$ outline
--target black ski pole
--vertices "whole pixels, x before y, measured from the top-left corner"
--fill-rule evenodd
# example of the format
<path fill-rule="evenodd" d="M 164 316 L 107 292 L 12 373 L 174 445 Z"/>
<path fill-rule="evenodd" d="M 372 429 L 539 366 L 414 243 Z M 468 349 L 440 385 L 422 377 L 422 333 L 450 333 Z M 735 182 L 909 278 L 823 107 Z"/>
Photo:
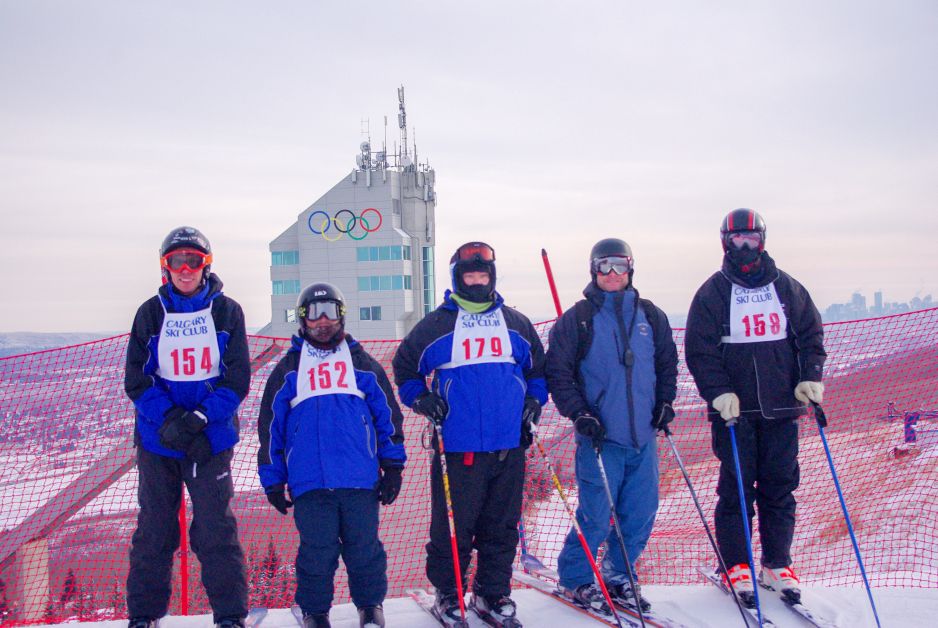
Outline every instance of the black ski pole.
<path fill-rule="evenodd" d="M 706 532 L 711 545 L 718 560 L 721 569 L 730 588 L 733 597 L 742 618 L 745 626 L 749 625 L 746 614 L 739 599 L 734 586 L 728 576 L 728 570 L 721 553 L 719 550 L 688 473 L 674 442 L 669 428 L 665 426 L 663 431 L 670 445 L 672 452 L 685 480 Z"/>
<path fill-rule="evenodd" d="M 636 584 L 628 553 L 619 523 L 613 498 L 607 476 L 601 456 L 601 452 L 599 448 L 594 448 L 600 473 L 606 494 L 610 507 L 610 513 L 625 563 L 626 569 L 639 617 L 643 628 L 645 627 L 644 611 L 641 607 L 641 599 Z"/>

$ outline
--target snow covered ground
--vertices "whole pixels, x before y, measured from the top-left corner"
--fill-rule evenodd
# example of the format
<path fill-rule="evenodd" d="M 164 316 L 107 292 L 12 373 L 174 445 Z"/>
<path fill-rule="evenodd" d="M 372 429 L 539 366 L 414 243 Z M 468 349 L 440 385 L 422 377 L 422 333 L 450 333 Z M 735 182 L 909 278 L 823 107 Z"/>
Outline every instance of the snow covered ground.
<path fill-rule="evenodd" d="M 742 625 L 742 620 L 730 599 L 711 586 L 646 586 L 643 590 L 659 612 L 685 624 L 689 628 L 720 628 Z M 883 627 L 924 628 L 938 625 L 938 589 L 874 589 L 874 595 Z M 875 624 L 864 588 L 806 588 L 803 597 L 813 608 L 844 628 L 873 628 Z M 560 628 L 591 628 L 602 624 L 533 590 L 521 589 L 512 594 L 518 603 L 519 617 L 527 628 L 555 627 Z M 389 628 L 433 628 L 439 625 L 411 600 L 407 598 L 387 600 L 385 604 L 386 621 Z M 784 606 L 773 594 L 767 592 L 762 595 L 764 613 L 781 628 L 803 628 L 809 624 Z M 354 605 L 344 604 L 333 608 L 330 617 L 334 628 L 357 628 L 359 623 Z M 161 628 L 197 628 L 211 625 L 211 616 L 166 617 L 161 624 Z M 293 628 L 297 625 L 288 609 L 270 610 L 261 628 Z M 126 620 L 101 622 L 59 624 L 67 627 L 125 628 Z M 470 624 L 473 628 L 485 625 L 472 615 Z"/>

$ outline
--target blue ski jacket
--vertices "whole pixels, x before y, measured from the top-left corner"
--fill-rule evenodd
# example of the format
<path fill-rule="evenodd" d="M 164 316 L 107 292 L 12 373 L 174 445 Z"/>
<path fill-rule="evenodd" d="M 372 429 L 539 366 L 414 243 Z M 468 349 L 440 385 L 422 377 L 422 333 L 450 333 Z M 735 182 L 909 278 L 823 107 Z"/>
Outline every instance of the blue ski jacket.
<path fill-rule="evenodd" d="M 156 454 L 179 459 L 185 459 L 185 453 L 163 447 L 158 432 L 164 421 L 166 412 L 176 405 L 190 411 L 199 410 L 209 419 L 205 431 L 215 454 L 230 448 L 239 441 L 237 408 L 248 392 L 250 380 L 250 361 L 243 313 L 239 304 L 222 293 L 223 283 L 213 272 L 201 291 L 189 297 L 182 296 L 168 284 L 161 286 L 156 295 L 142 304 L 136 314 L 128 342 L 125 375 L 125 391 L 136 407 L 135 443 Z M 200 381 L 186 382 L 168 381 L 156 375 L 158 367 L 158 349 L 165 308 L 170 312 L 193 312 L 205 309 L 210 305 L 220 353 L 219 376 Z"/>
<path fill-rule="evenodd" d="M 496 451 L 520 447 L 521 418 L 525 396 L 533 396 L 543 405 L 547 400 L 547 389 L 544 377 L 544 351 L 537 333 L 528 318 L 512 308 L 505 306 L 499 294 L 487 312 L 502 308 L 510 339 L 513 362 L 502 362 L 473 364 L 437 370 L 441 366 L 451 361 L 454 328 L 459 308 L 450 298 L 451 291 L 447 290 L 442 304 L 418 323 L 401 343 L 393 359 L 393 369 L 401 401 L 410 408 L 418 396 L 428 390 L 426 378 L 432 375 L 432 388 L 448 402 L 449 412 L 442 427 L 446 450 L 454 452 Z"/>
<path fill-rule="evenodd" d="M 402 426 L 403 417 L 384 369 L 354 338 L 346 334 L 358 388 L 366 398 L 348 394 L 332 394 L 307 398 L 292 408 L 290 403 L 297 395 L 297 373 L 304 341 L 300 336 L 293 336 L 291 347 L 272 372 L 266 383 L 258 420 L 260 447 L 258 453 L 258 474 L 266 492 L 279 485 L 288 485 L 293 499 L 313 489 L 375 488 L 379 479 L 379 466 L 404 466 L 406 459 Z"/>

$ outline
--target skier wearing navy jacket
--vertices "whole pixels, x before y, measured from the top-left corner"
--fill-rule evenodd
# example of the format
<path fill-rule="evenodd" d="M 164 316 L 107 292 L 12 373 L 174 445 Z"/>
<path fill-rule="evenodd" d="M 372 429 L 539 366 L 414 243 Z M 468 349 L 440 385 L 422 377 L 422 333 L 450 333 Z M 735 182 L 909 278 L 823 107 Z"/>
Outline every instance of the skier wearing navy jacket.
<path fill-rule="evenodd" d="M 750 528 L 755 503 L 758 508 L 762 553 L 760 582 L 796 600 L 800 595 L 799 580 L 793 568 L 790 550 L 794 532 L 796 503 L 793 493 L 801 481 L 798 460 L 798 420 L 808 402 L 823 402 L 822 372 L 826 357 L 821 317 L 805 287 L 779 268 L 765 250 L 766 229 L 764 219 L 751 209 L 741 208 L 728 213 L 720 227 L 724 258 L 721 270 L 713 274 L 698 290 L 690 306 L 685 337 L 686 361 L 701 396 L 709 404 L 713 450 L 721 462 L 714 519 L 717 544 L 729 571 L 728 577 L 746 603 L 754 606 L 754 595 L 728 423 L 734 423 Z"/>
<path fill-rule="evenodd" d="M 461 575 L 465 577 L 472 549 L 477 549 L 478 563 L 470 606 L 484 613 L 515 621 L 515 604 L 510 597 L 510 579 L 518 541 L 517 526 L 521 512 L 526 447 L 532 442 L 532 431 L 547 398 L 543 348 L 535 329 L 526 317 L 504 304 L 496 289 L 495 251 L 486 243 L 472 242 L 459 247 L 450 260 L 452 290 L 447 290 L 442 305 L 422 319 L 401 343 L 392 363 L 401 401 L 442 428 L 452 500 Z M 460 617 L 438 443 L 434 435 L 435 451 L 431 474 L 432 519 L 426 560 L 428 578 L 437 590 L 436 610 L 447 624 L 456 622 Z M 430 389 L 425 378 L 432 376 Z"/>
<path fill-rule="evenodd" d="M 238 434 L 237 408 L 247 393 L 250 380 L 250 362 L 242 307 L 221 292 L 223 282 L 210 270 L 213 259 L 210 244 L 200 230 L 183 226 L 168 233 L 159 251 L 165 285 L 137 310 L 128 342 L 124 388 L 136 407 L 135 443 L 137 452 L 139 515 L 131 546 L 127 590 L 129 628 L 150 628 L 167 612 L 171 591 L 172 560 L 180 538 L 178 514 L 184 483 L 193 503 L 193 519 L 190 528 L 192 547 L 201 563 L 202 577 L 217 627 L 240 628 L 247 613 L 247 587 L 243 552 L 238 539 L 236 521 L 228 505 L 234 493 L 230 465 Z"/>
<path fill-rule="evenodd" d="M 336 286 L 324 282 L 310 285 L 298 296 L 296 315 L 301 324 L 290 348 L 272 372 L 265 387 L 258 424 L 259 435 L 258 470 L 268 500 L 284 516 L 292 505 L 300 542 L 296 560 L 297 578 L 296 604 L 303 610 L 304 628 L 330 627 L 328 615 L 333 599 L 334 579 L 340 553 L 347 569 L 351 596 L 359 611 L 361 627 L 384 626 L 382 604 L 387 591 L 387 557 L 378 535 L 379 504 L 390 505 L 396 499 L 402 485 L 402 471 L 406 460 L 401 412 L 383 368 L 344 329 L 346 301 Z"/>

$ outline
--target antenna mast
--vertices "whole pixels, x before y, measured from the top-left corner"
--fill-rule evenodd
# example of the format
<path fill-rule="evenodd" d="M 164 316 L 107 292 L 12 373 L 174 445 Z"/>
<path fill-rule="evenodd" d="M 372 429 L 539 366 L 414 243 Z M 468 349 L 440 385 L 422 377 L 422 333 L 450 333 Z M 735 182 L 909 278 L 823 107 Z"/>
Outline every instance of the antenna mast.
<path fill-rule="evenodd" d="M 404 86 L 398 87 L 399 107 L 398 121 L 401 134 L 401 140 L 402 160 L 406 160 L 408 156 L 407 130 L 406 125 L 406 115 L 404 93 Z"/>

